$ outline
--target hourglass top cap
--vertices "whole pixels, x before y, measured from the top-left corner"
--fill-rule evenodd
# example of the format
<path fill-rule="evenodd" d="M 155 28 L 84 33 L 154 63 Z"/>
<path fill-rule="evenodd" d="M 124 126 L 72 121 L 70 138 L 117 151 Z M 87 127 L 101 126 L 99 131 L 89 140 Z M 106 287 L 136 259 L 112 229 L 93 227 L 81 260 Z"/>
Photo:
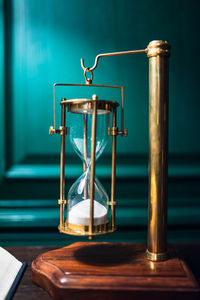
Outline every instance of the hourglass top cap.
<path fill-rule="evenodd" d="M 62 99 L 61 104 L 64 104 L 68 106 L 68 111 L 73 113 L 86 114 L 92 114 L 94 101 L 97 103 L 97 114 L 103 114 L 111 112 L 113 109 L 119 106 L 119 103 L 115 101 L 103 100 L 99 100 L 93 98 L 91 99 L 82 98 L 80 99 L 73 99 L 65 100 L 67 99 Z"/>

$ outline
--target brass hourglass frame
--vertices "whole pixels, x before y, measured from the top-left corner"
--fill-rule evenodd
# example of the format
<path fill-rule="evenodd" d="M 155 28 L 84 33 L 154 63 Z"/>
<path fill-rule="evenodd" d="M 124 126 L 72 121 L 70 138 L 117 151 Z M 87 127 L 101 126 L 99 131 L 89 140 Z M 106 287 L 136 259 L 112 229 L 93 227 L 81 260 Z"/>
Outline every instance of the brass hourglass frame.
<path fill-rule="evenodd" d="M 95 235 L 100 235 L 110 233 L 116 231 L 115 218 L 115 207 L 116 203 L 115 198 L 115 189 L 116 167 L 116 135 L 126 136 L 127 131 L 124 127 L 124 91 L 122 86 L 106 85 L 93 85 L 86 80 L 86 84 L 66 84 L 62 83 L 54 84 L 54 128 L 50 126 L 50 134 L 57 133 L 61 135 L 61 145 L 60 168 L 60 198 L 58 202 L 60 206 L 60 220 L 59 231 L 67 234 L 81 236 L 89 236 L 90 240 Z M 91 166 L 90 189 L 90 212 L 89 225 L 83 225 L 71 224 L 64 220 L 66 200 L 65 197 L 65 136 L 67 135 L 66 118 L 66 111 L 67 107 L 69 112 L 74 113 L 79 113 L 86 114 L 89 110 L 92 115 L 91 153 Z M 111 185 L 111 199 L 106 204 L 111 207 L 111 224 L 107 223 L 99 225 L 94 225 L 94 193 L 95 171 L 96 149 L 96 130 L 98 110 L 108 113 L 112 113 L 112 127 L 108 129 L 108 134 L 112 136 L 112 162 Z M 117 108 L 120 104 L 116 101 L 98 100 L 97 96 L 93 94 L 92 99 L 72 99 L 68 100 L 63 98 L 60 103 L 62 108 L 61 117 L 61 125 L 58 130 L 56 130 L 55 111 L 55 90 L 56 86 L 74 86 L 89 87 L 117 88 L 121 90 L 121 129 L 118 131 L 117 122 Z M 87 140 L 86 135 L 86 124 L 84 118 L 84 155 L 86 155 L 87 144 L 86 146 L 85 144 Z M 83 168 L 85 171 L 85 165 L 83 162 Z"/>

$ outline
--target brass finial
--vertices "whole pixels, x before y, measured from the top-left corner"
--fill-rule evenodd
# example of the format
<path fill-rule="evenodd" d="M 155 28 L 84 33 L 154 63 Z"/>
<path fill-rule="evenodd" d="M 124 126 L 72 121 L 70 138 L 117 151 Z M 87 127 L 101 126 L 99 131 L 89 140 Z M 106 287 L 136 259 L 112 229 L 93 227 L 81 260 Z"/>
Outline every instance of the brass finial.
<path fill-rule="evenodd" d="M 159 40 L 152 40 L 147 47 L 147 56 L 149 57 L 158 56 L 156 55 L 165 56 L 170 56 L 170 46 L 168 42 L 167 41 Z"/>

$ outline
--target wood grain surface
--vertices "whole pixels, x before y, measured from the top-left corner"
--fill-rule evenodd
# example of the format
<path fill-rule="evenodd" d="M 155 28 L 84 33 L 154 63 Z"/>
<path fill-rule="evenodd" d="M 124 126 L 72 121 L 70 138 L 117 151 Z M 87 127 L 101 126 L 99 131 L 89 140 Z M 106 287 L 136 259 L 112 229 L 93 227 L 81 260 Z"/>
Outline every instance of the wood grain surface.
<path fill-rule="evenodd" d="M 123 299 L 124 296 L 127 299 L 170 299 L 177 299 L 177 297 L 190 300 L 195 299 L 199 299 L 199 285 L 183 258 L 178 258 L 176 246 L 169 246 L 169 260 L 158 263 L 147 261 L 144 255 L 145 249 L 145 244 L 121 243 L 99 243 L 75 243 L 69 246 L 44 253 L 34 260 L 32 266 L 32 273 L 33 281 L 44 288 L 56 299 L 103 299 L 107 297 L 110 299 Z"/>

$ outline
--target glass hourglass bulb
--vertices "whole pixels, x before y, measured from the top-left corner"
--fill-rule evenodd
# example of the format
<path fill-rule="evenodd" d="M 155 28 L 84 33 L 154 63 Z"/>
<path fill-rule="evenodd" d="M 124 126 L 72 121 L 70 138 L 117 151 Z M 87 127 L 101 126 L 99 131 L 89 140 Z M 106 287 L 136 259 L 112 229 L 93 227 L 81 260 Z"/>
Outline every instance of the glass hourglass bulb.
<path fill-rule="evenodd" d="M 91 156 L 91 150 L 92 138 L 91 134 L 92 124 L 92 111 L 88 111 L 86 112 L 71 113 L 70 122 L 70 141 L 75 151 L 84 163 L 86 167 L 84 172 L 75 182 L 71 187 L 68 194 L 68 213 L 67 222 L 71 224 L 88 226 L 90 218 L 90 178 Z M 107 194 L 98 179 L 95 176 L 94 189 L 94 225 L 106 224 L 108 221 L 108 210 L 107 203 L 109 199 Z M 100 156 L 107 145 L 108 139 L 109 112 L 97 110 L 96 142 L 96 161 Z"/>

